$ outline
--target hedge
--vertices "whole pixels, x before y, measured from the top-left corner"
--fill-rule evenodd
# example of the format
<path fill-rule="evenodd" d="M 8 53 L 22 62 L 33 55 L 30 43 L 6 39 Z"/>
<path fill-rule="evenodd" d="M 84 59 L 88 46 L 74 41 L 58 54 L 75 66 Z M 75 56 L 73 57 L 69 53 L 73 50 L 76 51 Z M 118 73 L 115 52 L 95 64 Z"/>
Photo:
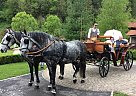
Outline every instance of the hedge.
<path fill-rule="evenodd" d="M 134 60 L 136 60 L 136 49 L 134 50 L 131 49 L 130 51 L 132 51 Z"/>
<path fill-rule="evenodd" d="M 24 61 L 22 57 L 19 55 L 9 55 L 11 56 L 6 56 L 0 57 L 0 65 L 12 63 L 20 62 Z"/>

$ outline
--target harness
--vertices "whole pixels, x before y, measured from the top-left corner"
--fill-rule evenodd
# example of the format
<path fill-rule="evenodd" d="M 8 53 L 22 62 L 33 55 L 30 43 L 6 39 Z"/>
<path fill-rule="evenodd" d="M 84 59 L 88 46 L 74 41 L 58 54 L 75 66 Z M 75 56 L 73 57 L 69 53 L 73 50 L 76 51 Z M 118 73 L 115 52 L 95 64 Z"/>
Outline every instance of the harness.
<path fill-rule="evenodd" d="M 42 56 L 43 55 L 43 51 L 47 50 L 51 45 L 55 43 L 55 40 L 54 40 L 51 42 L 46 46 L 38 50 L 39 51 L 30 52 L 24 53 L 30 56 L 36 56 L 34 57 L 38 56 Z M 62 40 L 61 41 L 62 43 L 63 53 L 60 59 L 61 60 L 63 60 L 66 53 L 67 47 L 66 42 Z M 40 45 L 38 43 L 34 43 L 37 45 L 37 44 Z M 34 39 L 32 40 L 35 42 L 36 42 Z"/>
<path fill-rule="evenodd" d="M 49 44 L 41 49 L 37 51 L 32 52 L 28 52 L 25 54 L 30 55 L 35 55 L 40 54 L 45 50 L 49 48 L 54 42 L 55 44 L 55 40 L 53 41 Z"/>
<path fill-rule="evenodd" d="M 19 45 L 20 43 L 15 36 L 16 35 L 11 34 L 13 33 L 7 33 L 9 34 L 14 38 L 12 38 L 8 36 L 7 35 L 6 40 L 9 42 L 6 44 L 2 42 L 1 43 L 2 45 L 6 45 L 8 48 L 9 50 L 10 48 L 9 44 L 11 39 L 14 39 L 17 44 Z"/>

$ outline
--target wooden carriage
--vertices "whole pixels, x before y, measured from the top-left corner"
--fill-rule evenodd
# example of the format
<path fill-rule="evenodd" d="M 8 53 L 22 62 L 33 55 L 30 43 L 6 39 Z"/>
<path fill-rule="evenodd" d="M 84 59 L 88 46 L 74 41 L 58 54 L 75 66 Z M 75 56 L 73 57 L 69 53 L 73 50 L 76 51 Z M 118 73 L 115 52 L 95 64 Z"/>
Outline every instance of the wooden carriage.
<path fill-rule="evenodd" d="M 85 40 L 87 41 L 83 43 L 86 45 L 87 51 L 89 51 L 91 53 L 95 52 L 102 53 L 105 51 L 105 46 L 107 46 L 111 44 L 112 43 L 102 42 L 100 40 L 92 41 L 89 39 L 87 40 Z M 112 36 L 99 36 L 99 38 L 112 38 Z"/>
<path fill-rule="evenodd" d="M 115 49 L 114 51 L 108 50 L 106 49 L 110 46 L 114 46 L 113 45 L 112 41 L 111 43 L 103 42 L 98 39 L 102 38 L 107 38 L 111 39 L 114 37 L 110 36 L 100 36 L 96 39 L 98 40 L 93 41 L 91 40 L 90 39 L 85 41 L 84 43 L 86 46 L 88 52 L 88 56 L 89 60 L 96 60 L 94 61 L 99 62 L 99 72 L 101 77 L 106 77 L 108 73 L 109 69 L 110 66 L 109 61 L 112 61 L 114 65 L 114 66 L 123 65 L 123 66 L 126 71 L 130 70 L 133 64 L 133 56 L 132 52 L 128 50 L 131 46 L 131 44 L 124 45 L 120 46 L 120 49 L 118 53 L 115 52 Z M 119 63 L 116 61 L 120 60 L 120 64 L 116 64 Z"/>

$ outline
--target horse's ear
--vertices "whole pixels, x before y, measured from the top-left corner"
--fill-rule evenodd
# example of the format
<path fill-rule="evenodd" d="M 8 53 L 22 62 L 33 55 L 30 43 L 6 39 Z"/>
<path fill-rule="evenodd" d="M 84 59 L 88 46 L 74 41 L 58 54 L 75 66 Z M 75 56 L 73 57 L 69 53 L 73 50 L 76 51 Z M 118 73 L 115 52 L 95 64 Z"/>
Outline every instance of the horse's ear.
<path fill-rule="evenodd" d="M 24 34 L 27 35 L 27 33 L 25 29 L 24 30 Z"/>
<path fill-rule="evenodd" d="M 9 29 L 7 27 L 6 32 L 9 33 Z"/>
<path fill-rule="evenodd" d="M 13 33 L 13 31 L 10 27 L 9 32 L 12 33 Z"/>

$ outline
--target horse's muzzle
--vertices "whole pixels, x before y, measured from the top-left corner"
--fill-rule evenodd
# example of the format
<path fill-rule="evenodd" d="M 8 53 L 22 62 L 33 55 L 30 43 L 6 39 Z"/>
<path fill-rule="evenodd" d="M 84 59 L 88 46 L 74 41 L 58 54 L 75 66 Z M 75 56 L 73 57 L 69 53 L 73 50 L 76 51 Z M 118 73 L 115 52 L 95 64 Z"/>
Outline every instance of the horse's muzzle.
<path fill-rule="evenodd" d="M 6 50 L 1 49 L 1 53 L 6 53 L 8 51 Z"/>

